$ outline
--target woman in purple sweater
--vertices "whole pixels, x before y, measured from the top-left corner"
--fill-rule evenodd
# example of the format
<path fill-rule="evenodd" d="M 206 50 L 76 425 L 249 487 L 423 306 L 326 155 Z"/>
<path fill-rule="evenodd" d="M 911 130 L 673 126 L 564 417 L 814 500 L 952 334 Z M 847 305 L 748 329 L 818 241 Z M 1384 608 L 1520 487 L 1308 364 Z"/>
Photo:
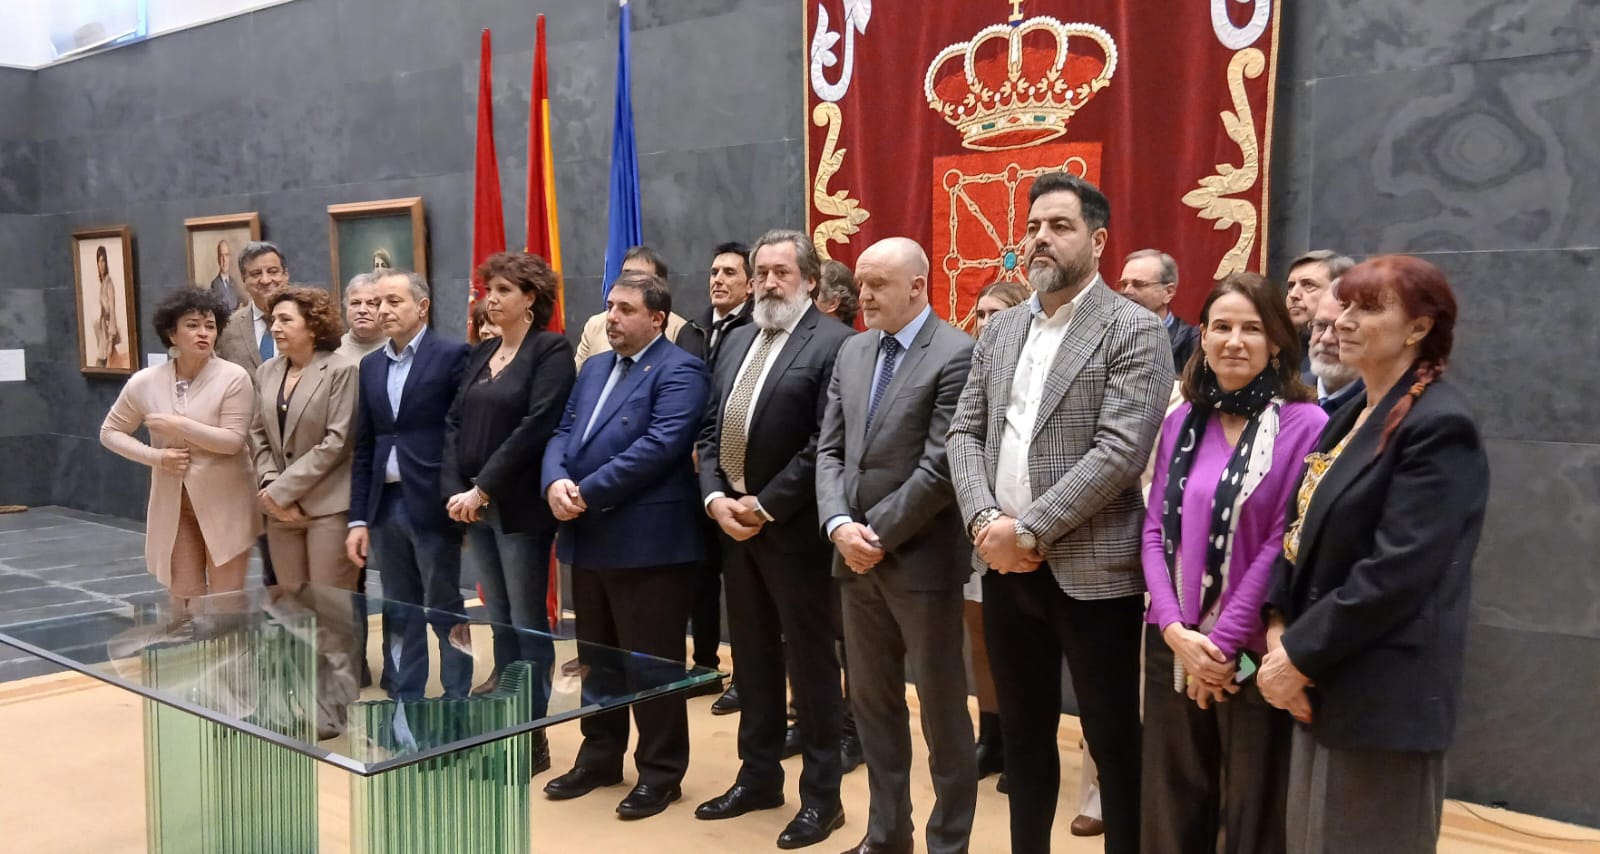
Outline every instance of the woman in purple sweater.
<path fill-rule="evenodd" d="M 1230 853 L 1283 851 L 1283 799 L 1289 719 L 1266 703 L 1250 677 L 1266 648 L 1261 608 L 1281 546 L 1285 509 L 1304 462 L 1327 418 L 1299 377 L 1300 343 L 1278 290 L 1257 273 L 1236 273 L 1219 282 L 1202 307 L 1200 349 L 1185 368 L 1182 389 L 1185 400 L 1163 423 L 1143 540 L 1143 568 L 1151 598 L 1147 619 L 1141 852 L 1217 852 L 1220 835 Z"/>

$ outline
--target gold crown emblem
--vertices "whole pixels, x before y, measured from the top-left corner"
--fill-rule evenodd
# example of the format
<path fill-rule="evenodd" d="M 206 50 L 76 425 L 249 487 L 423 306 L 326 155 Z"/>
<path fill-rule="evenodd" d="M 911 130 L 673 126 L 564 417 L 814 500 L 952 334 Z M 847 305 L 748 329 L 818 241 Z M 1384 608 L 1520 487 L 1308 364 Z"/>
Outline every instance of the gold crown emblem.
<path fill-rule="evenodd" d="M 981 151 L 995 151 L 1038 144 L 1065 135 L 1070 118 L 1109 83 L 1117 64 L 1117 48 L 1107 31 L 1095 25 L 1080 23 L 1065 23 L 1051 17 L 1036 17 L 1015 25 L 997 24 L 979 31 L 971 40 L 947 46 L 936 56 L 925 74 L 925 91 L 930 107 L 961 132 L 963 147 Z M 1099 55 L 1079 51 L 1079 45 L 1097 47 Z"/>

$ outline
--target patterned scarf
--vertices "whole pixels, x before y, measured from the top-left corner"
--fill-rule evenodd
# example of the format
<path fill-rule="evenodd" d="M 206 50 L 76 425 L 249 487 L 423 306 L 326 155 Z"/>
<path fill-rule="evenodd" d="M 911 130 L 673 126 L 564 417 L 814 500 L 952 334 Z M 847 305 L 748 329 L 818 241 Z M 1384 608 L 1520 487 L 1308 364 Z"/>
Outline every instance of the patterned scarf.
<path fill-rule="evenodd" d="M 1182 610 L 1184 606 L 1184 569 L 1179 555 L 1183 498 L 1189 474 L 1213 411 L 1249 418 L 1218 483 L 1213 500 L 1198 622 L 1187 627 L 1208 633 L 1219 617 L 1221 593 L 1228 587 L 1234 535 L 1242 506 L 1269 472 L 1280 423 L 1280 381 L 1270 367 L 1240 389 L 1225 393 L 1217 384 L 1215 373 L 1206 368 L 1199 399 L 1194 402 L 1182 425 L 1177 444 L 1169 464 L 1163 499 L 1163 544 L 1166 563 Z M 1175 667 L 1175 689 L 1183 691 L 1183 669 L 1180 664 Z"/>

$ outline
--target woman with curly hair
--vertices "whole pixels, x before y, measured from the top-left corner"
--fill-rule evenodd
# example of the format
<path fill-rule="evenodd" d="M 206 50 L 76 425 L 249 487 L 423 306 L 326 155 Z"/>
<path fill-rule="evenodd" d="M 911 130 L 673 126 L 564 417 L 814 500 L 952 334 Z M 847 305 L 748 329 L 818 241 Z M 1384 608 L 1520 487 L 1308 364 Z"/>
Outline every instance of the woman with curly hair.
<path fill-rule="evenodd" d="M 256 371 L 257 403 L 251 442 L 257 480 L 256 500 L 266 517 L 267 535 L 279 587 L 298 589 L 308 581 L 354 591 L 359 571 L 345 553 L 349 504 L 352 450 L 358 385 L 358 364 L 335 354 L 342 341 L 342 323 L 337 307 L 328 293 L 316 288 L 288 287 L 274 292 L 267 301 L 270 330 L 278 355 L 263 363 Z"/>
<path fill-rule="evenodd" d="M 250 548 L 261 530 L 246 442 L 255 409 L 251 378 L 244 368 L 214 356 L 216 342 L 229 317 L 222 302 L 208 291 L 179 286 L 155 307 L 154 328 L 163 344 L 176 350 L 175 359 L 139 371 L 127 382 L 101 425 L 101 443 L 115 453 L 152 468 L 146 532 L 146 559 L 150 570 L 169 590 L 177 607 L 194 597 L 243 589 Z M 149 445 L 132 435 L 141 425 L 149 431 Z"/>

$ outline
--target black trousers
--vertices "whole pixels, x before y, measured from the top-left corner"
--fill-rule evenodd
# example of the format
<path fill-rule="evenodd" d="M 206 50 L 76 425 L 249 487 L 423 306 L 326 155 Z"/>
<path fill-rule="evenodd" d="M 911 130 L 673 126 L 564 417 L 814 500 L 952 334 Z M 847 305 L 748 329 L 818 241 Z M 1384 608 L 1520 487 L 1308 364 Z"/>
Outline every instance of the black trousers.
<path fill-rule="evenodd" d="M 702 534 L 706 540 L 707 556 L 696 568 L 694 582 L 694 595 L 691 612 L 693 652 L 692 659 L 695 665 L 715 670 L 719 667 L 722 620 L 722 561 L 719 528 L 708 517 L 702 525 Z"/>
<path fill-rule="evenodd" d="M 985 635 L 999 703 L 1010 797 L 1010 826 L 1013 854 L 1048 854 L 1059 789 L 1060 765 L 1057 744 L 1062 698 L 1060 663 L 1064 654 L 1080 707 L 1080 719 L 1089 751 L 1098 766 L 1108 854 L 1136 854 L 1139 849 L 1140 822 L 1141 732 L 1139 713 L 1139 650 L 1142 621 L 1142 595 L 1098 600 L 1078 600 L 1061 591 L 1047 564 L 1028 574 L 986 573 L 983 579 Z"/>
<path fill-rule="evenodd" d="M 837 602 L 828 555 L 820 540 L 794 544 L 766 531 L 741 543 L 724 538 L 724 573 L 727 591 L 731 639 L 738 656 L 733 678 L 741 700 L 738 742 L 742 763 L 737 782 L 762 791 L 780 791 L 785 781 L 780 759 L 787 722 L 785 673 L 793 692 L 802 747 L 801 804 L 829 810 L 838 804 L 842 766 L 839 746 L 843 708 L 840 670 L 835 651 L 835 612 Z"/>
<path fill-rule="evenodd" d="M 578 640 L 666 659 L 671 665 L 621 658 L 615 654 L 586 656 L 580 644 L 580 661 L 589 667 L 584 677 L 584 694 L 615 695 L 643 690 L 642 676 L 673 666 L 681 676 L 684 647 L 683 631 L 692 595 L 694 563 L 660 567 L 598 570 L 574 566 L 571 573 Z M 685 699 L 681 694 L 638 703 L 631 708 L 640 733 L 634 756 L 639 783 L 657 786 L 678 785 L 687 769 L 690 743 Z M 582 718 L 579 726 L 584 737 L 575 765 L 608 773 L 620 773 L 629 737 L 628 709 L 618 709 Z"/>

